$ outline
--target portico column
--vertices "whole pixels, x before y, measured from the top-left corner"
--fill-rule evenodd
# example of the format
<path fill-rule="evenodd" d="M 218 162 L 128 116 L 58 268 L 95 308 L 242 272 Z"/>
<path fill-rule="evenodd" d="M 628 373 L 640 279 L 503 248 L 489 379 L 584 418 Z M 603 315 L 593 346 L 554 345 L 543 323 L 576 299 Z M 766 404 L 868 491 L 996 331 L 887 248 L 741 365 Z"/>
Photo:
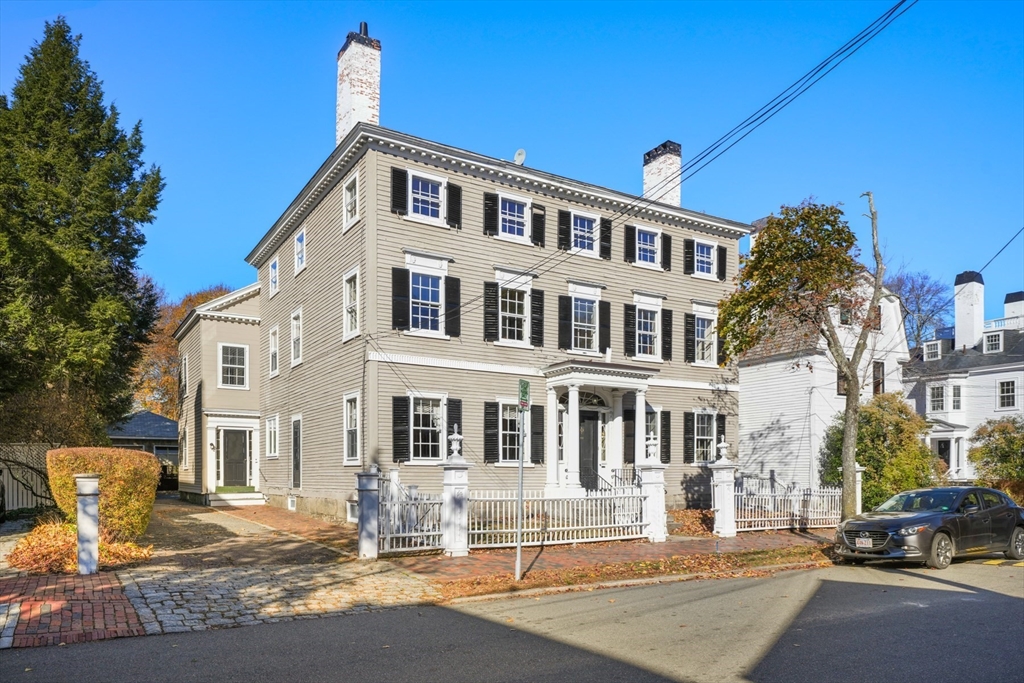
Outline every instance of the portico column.
<path fill-rule="evenodd" d="M 612 418 L 607 428 L 607 440 L 608 466 L 613 469 L 618 469 L 624 467 L 622 412 L 623 398 L 621 390 L 612 390 Z"/>
<path fill-rule="evenodd" d="M 641 389 L 637 389 L 635 393 L 635 412 L 634 431 L 634 461 L 636 467 L 647 462 L 646 447 L 646 388 Z"/>
<path fill-rule="evenodd" d="M 555 387 L 547 387 L 547 396 L 546 419 L 547 424 L 546 445 L 546 461 L 547 465 L 546 480 L 546 487 L 553 488 L 558 486 L 558 418 L 559 420 L 557 394 Z"/>
<path fill-rule="evenodd" d="M 579 452 L 580 434 L 579 409 L 579 384 L 568 384 L 568 411 L 567 428 L 563 440 L 564 460 L 566 471 L 565 487 L 571 489 L 581 489 L 580 474 L 580 456 Z"/>

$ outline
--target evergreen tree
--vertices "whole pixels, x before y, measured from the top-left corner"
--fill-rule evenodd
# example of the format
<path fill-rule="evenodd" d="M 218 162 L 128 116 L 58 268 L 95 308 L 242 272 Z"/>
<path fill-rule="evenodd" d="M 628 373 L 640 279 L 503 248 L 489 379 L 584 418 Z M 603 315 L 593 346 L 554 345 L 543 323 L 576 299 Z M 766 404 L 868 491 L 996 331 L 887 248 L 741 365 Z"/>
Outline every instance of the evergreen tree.
<path fill-rule="evenodd" d="M 80 36 L 74 36 L 63 17 L 45 25 L 43 41 L 33 46 L 8 97 L 0 94 L 0 368 L 0 439 L 45 437 L 46 422 L 72 407 L 87 431 L 102 439 L 102 426 L 125 415 L 131 406 L 133 372 L 156 316 L 156 298 L 150 284 L 139 279 L 135 264 L 145 240 L 140 226 L 152 222 L 164 184 L 158 167 L 143 168 L 141 124 L 137 122 L 129 134 L 120 128 L 117 108 L 104 106 L 101 83 L 79 54 Z M 42 405 L 62 405 L 49 417 L 31 406 Z M 82 433 L 72 440 L 88 440 Z"/>

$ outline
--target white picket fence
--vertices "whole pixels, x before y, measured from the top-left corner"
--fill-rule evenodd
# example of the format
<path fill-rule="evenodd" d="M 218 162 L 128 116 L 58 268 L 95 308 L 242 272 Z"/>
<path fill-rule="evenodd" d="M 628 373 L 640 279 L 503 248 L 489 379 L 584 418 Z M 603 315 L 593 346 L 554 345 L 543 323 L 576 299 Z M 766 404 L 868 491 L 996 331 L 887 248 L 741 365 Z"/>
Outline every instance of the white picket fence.
<path fill-rule="evenodd" d="M 805 529 L 837 526 L 841 518 L 842 502 L 842 488 L 822 488 L 787 491 L 783 489 L 777 492 L 749 491 L 735 493 L 735 519 L 737 531 L 748 531 L 778 529 Z"/>
<path fill-rule="evenodd" d="M 584 498 L 546 497 L 544 490 L 524 491 L 523 545 L 539 545 L 635 539 L 646 536 L 647 521 L 643 519 L 644 499 L 639 487 L 632 486 L 587 492 Z M 508 547 L 516 544 L 516 517 L 517 491 L 491 490 L 471 490 L 469 498 L 469 548 Z"/>
<path fill-rule="evenodd" d="M 415 486 L 405 487 L 399 482 L 397 470 L 390 473 L 380 473 L 379 480 L 378 550 L 380 554 L 392 554 L 443 549 L 442 500 L 441 495 L 420 493 Z"/>

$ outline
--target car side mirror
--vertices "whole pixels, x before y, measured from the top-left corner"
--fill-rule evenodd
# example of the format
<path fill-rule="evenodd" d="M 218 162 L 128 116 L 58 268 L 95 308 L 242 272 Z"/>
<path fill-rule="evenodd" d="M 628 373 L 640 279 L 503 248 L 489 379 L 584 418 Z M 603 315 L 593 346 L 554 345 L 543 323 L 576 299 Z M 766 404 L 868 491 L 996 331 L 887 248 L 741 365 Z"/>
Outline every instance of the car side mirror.
<path fill-rule="evenodd" d="M 977 505 L 968 505 L 963 508 L 963 514 L 968 514 L 968 515 L 977 513 L 981 508 Z"/>

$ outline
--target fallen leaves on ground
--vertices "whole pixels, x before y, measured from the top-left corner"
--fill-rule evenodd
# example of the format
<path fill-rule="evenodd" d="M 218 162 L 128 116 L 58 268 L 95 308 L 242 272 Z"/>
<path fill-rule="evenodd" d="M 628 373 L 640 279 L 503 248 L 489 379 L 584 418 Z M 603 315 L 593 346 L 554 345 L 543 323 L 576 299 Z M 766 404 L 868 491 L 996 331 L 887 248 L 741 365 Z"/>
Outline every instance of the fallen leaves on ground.
<path fill-rule="evenodd" d="M 22 570 L 39 574 L 74 574 L 78 572 L 77 553 L 77 529 L 75 525 L 66 522 L 50 520 L 38 524 L 30 533 L 20 540 L 8 555 L 7 560 L 10 565 Z M 99 569 L 115 569 L 149 560 L 152 554 L 152 546 L 141 547 L 134 543 L 114 542 L 101 538 L 99 545 Z"/>
<path fill-rule="evenodd" d="M 712 510 L 689 509 L 681 510 L 676 509 L 668 511 L 674 524 L 671 534 L 694 537 L 712 537 L 714 525 L 714 514 Z"/>
<path fill-rule="evenodd" d="M 807 546 L 795 546 L 778 549 L 727 553 L 691 554 L 660 559 L 615 563 L 560 569 L 530 571 L 518 584 L 511 573 L 437 582 L 444 600 L 462 597 L 516 591 L 545 587 L 570 587 L 603 582 L 652 578 L 660 576 L 726 573 L 730 576 L 756 577 L 772 575 L 772 570 L 754 568 L 774 565 L 804 563 L 814 566 L 825 566 L 831 564 L 828 544 Z"/>

